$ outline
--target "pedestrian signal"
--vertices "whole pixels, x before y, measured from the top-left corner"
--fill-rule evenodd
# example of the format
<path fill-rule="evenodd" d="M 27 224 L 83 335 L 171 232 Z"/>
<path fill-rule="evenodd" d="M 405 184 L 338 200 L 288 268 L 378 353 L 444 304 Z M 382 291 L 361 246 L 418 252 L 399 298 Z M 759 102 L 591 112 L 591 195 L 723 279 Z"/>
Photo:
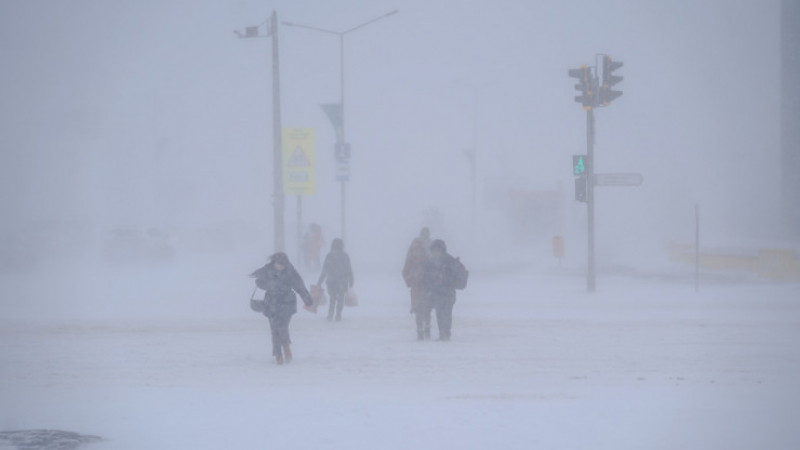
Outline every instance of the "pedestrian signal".
<path fill-rule="evenodd" d="M 582 176 L 587 173 L 591 172 L 591 159 L 586 155 L 573 155 L 573 176 Z"/>

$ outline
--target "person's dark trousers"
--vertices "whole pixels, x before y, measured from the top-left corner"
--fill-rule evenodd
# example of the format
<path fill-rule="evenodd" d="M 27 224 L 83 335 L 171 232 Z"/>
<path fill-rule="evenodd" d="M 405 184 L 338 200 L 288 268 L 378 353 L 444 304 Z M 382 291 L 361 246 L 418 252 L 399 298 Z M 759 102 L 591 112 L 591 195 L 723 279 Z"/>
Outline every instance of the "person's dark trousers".
<path fill-rule="evenodd" d="M 292 344 L 291 343 L 289 332 L 289 324 L 291 319 L 291 315 L 284 316 L 282 315 L 278 315 L 269 319 L 270 326 L 271 330 L 273 353 L 274 356 L 282 355 L 282 347 Z"/>
<path fill-rule="evenodd" d="M 452 316 L 453 307 L 455 302 L 451 299 L 438 299 L 435 303 L 436 316 L 439 333 L 439 340 L 449 340 L 451 336 Z"/>
<path fill-rule="evenodd" d="M 340 321 L 342 312 L 344 305 L 344 300 L 346 291 L 344 291 L 329 289 L 330 299 L 329 309 L 327 317 L 329 321 L 334 319 L 334 312 L 336 315 L 336 319 Z"/>
<path fill-rule="evenodd" d="M 427 305 L 422 304 L 418 305 L 415 311 L 415 315 L 417 327 L 418 338 L 423 339 L 430 339 L 431 313 L 431 308 Z"/>

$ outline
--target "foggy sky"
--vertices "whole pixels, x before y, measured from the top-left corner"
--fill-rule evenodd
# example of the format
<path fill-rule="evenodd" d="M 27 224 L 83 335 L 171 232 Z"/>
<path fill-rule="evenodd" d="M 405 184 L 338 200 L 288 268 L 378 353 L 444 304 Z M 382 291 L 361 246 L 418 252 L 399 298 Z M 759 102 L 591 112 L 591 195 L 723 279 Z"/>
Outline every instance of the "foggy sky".
<path fill-rule="evenodd" d="M 584 239 L 585 205 L 572 201 L 571 155 L 586 152 L 586 116 L 577 103 L 567 69 L 593 63 L 598 52 L 622 61 L 622 98 L 596 112 L 595 168 L 599 172 L 640 172 L 645 180 L 641 187 L 597 189 L 597 216 L 601 250 L 658 244 L 665 239 L 691 239 L 695 204 L 700 204 L 707 236 L 732 239 L 770 237 L 776 233 L 779 210 L 779 1 L 732 1 L 429 1 L 421 0 L 273 1 L 75 1 L 9 0 L 0 3 L 0 46 L 4 61 L 0 76 L 0 140 L 2 147 L 0 199 L 6 233 L 44 222 L 82 224 L 100 233 L 113 226 L 201 227 L 244 222 L 265 229 L 260 248 L 271 249 L 271 167 L 272 119 L 270 39 L 237 39 L 232 30 L 263 23 L 274 8 L 280 19 L 333 30 L 344 30 L 397 8 L 399 13 L 345 36 L 345 94 L 347 138 L 352 145 L 351 181 L 347 186 L 349 247 L 363 254 L 401 241 L 402 251 L 424 220 L 424 210 L 439 208 L 445 220 L 435 235 L 449 234 L 459 243 L 504 230 L 484 227 L 461 236 L 470 216 L 469 163 L 462 150 L 477 147 L 479 181 L 489 177 L 524 177 L 528 190 L 551 190 L 563 186 L 567 207 L 563 229 L 554 230 L 576 243 Z M 334 131 L 318 105 L 339 100 L 339 42 L 335 36 L 286 26 L 279 28 L 283 127 L 314 127 L 317 134 L 317 195 L 303 198 L 303 220 L 322 223 L 330 239 L 339 233 L 339 186 L 332 175 Z M 287 198 L 287 242 L 294 240 L 295 198 Z M 496 224 L 482 208 L 478 223 Z"/>

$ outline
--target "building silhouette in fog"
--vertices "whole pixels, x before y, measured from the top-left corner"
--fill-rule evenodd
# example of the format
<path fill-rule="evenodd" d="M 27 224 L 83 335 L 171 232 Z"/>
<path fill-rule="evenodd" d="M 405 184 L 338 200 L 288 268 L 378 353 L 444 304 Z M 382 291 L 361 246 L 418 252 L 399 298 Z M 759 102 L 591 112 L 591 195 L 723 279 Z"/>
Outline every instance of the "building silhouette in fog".
<path fill-rule="evenodd" d="M 791 237 L 800 238 L 800 91 L 797 84 L 800 79 L 800 0 L 782 0 L 781 23 L 781 126 L 782 166 L 783 227 L 785 234 Z"/>

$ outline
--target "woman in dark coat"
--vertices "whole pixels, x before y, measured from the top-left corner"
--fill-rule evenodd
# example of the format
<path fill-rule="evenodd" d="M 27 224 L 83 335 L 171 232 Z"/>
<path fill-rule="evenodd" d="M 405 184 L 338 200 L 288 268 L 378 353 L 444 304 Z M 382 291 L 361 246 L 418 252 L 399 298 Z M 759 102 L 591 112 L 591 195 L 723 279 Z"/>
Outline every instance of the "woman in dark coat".
<path fill-rule="evenodd" d="M 295 292 L 300 295 L 303 302 L 308 306 L 312 306 L 312 299 L 301 277 L 289 261 L 285 253 L 279 252 L 271 256 L 269 263 L 253 272 L 251 276 L 256 278 L 256 285 L 265 291 L 265 306 L 263 314 L 269 319 L 271 331 L 273 351 L 277 364 L 283 364 L 284 360 L 291 363 L 292 357 L 290 346 L 289 323 L 293 314 L 297 313 L 297 302 Z"/>
<path fill-rule="evenodd" d="M 354 282 L 352 269 L 349 256 L 343 249 L 343 241 L 337 238 L 332 241 L 331 249 L 325 258 L 317 286 L 327 279 L 326 284 L 330 298 L 328 317 L 329 321 L 334 320 L 334 311 L 336 322 L 340 321 L 344 303 L 344 298 L 347 292 L 348 288 L 352 287 Z"/>

